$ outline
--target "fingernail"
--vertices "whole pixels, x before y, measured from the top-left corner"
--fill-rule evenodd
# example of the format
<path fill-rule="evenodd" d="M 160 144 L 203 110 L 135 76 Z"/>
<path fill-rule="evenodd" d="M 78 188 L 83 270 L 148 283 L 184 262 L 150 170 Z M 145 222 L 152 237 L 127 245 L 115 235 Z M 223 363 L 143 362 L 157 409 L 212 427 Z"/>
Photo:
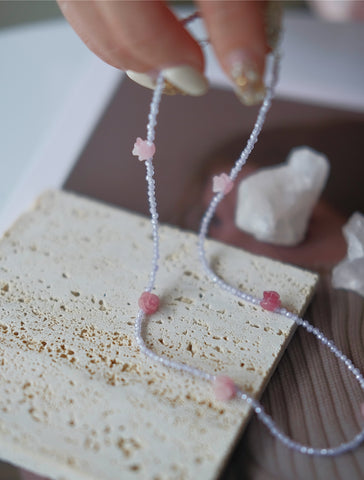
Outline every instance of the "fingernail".
<path fill-rule="evenodd" d="M 130 70 L 127 70 L 126 73 L 129 78 L 134 81 L 140 85 L 145 87 L 147 88 L 154 89 L 156 84 L 156 81 L 151 74 L 147 73 L 141 73 Z"/>
<path fill-rule="evenodd" d="M 265 29 L 268 45 L 272 51 L 277 45 L 280 36 L 282 21 L 283 9 L 280 1 L 276 0 L 271 0 L 267 2 L 265 10 Z"/>
<path fill-rule="evenodd" d="M 151 89 L 155 89 L 158 72 L 146 73 L 141 73 L 129 70 L 125 72 L 129 78 L 134 81 L 140 85 Z M 167 81 L 165 81 L 165 86 L 163 92 L 164 94 L 171 95 L 180 94 L 184 94 L 184 92 L 180 90 Z"/>
<path fill-rule="evenodd" d="M 228 55 L 227 64 L 229 67 L 231 79 L 232 79 L 235 85 L 235 92 L 242 103 L 249 106 L 258 104 L 262 102 L 266 91 L 263 79 L 255 63 L 245 52 L 238 51 Z"/>
<path fill-rule="evenodd" d="M 192 67 L 188 66 L 178 66 L 163 69 L 162 72 L 165 82 L 165 87 L 163 93 L 168 95 L 181 94 L 187 94 L 196 96 L 205 94 L 209 86 L 207 80 L 202 74 Z M 127 70 L 126 73 L 128 77 L 137 83 L 147 88 L 154 89 L 156 85 L 156 81 L 158 72 L 140 73 L 131 70 Z"/>
<path fill-rule="evenodd" d="M 166 68 L 162 70 L 163 77 L 173 86 L 184 93 L 195 96 L 199 96 L 205 94 L 208 89 L 208 84 L 207 80 L 204 75 L 194 68 L 187 65 L 179 66 Z"/>

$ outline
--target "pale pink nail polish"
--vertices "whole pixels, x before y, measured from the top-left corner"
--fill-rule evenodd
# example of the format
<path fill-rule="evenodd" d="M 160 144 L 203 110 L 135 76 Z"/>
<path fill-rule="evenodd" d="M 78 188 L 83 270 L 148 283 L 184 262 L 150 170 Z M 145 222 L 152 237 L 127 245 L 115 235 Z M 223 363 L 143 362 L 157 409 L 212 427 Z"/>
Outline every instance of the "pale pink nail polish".
<path fill-rule="evenodd" d="M 255 62 L 252 55 L 250 55 L 246 52 L 237 49 L 229 54 L 226 60 L 226 64 L 230 72 L 230 76 L 234 83 L 235 87 L 235 92 L 244 105 L 254 105 L 262 102 L 266 91 L 264 82 Z"/>

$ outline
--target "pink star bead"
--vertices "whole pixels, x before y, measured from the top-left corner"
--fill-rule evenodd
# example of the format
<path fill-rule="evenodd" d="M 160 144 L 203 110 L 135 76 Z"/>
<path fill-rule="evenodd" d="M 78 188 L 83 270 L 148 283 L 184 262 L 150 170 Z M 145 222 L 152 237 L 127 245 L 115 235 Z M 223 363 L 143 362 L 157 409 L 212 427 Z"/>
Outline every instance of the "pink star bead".
<path fill-rule="evenodd" d="M 218 193 L 223 192 L 221 193 L 227 194 L 231 191 L 234 185 L 233 181 L 230 178 L 226 173 L 222 173 L 222 174 L 214 176 L 213 179 L 213 192 Z"/>
<path fill-rule="evenodd" d="M 226 401 L 232 399 L 236 394 L 236 387 L 234 381 L 230 377 L 221 375 L 216 377 L 214 382 L 213 389 L 217 400 Z"/>
<path fill-rule="evenodd" d="M 149 292 L 143 292 L 138 301 L 138 304 L 140 308 L 144 313 L 149 315 L 154 313 L 158 310 L 160 301 L 158 296 Z"/>
<path fill-rule="evenodd" d="M 265 309 L 269 311 L 273 311 L 280 307 L 281 305 L 280 296 L 277 292 L 273 291 L 264 291 L 263 294 L 263 300 L 261 300 L 260 305 Z"/>
<path fill-rule="evenodd" d="M 147 160 L 152 158 L 155 153 L 156 149 L 154 143 L 150 143 L 146 140 L 144 140 L 139 137 L 136 140 L 132 153 L 133 155 L 138 156 L 139 160 L 142 161 Z"/>

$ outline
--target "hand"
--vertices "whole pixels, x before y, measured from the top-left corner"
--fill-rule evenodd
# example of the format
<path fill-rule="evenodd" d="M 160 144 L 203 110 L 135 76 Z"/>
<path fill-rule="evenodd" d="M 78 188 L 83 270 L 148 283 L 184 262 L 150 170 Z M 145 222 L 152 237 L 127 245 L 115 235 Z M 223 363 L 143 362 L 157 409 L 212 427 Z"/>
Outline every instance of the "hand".
<path fill-rule="evenodd" d="M 186 93 L 192 95 L 201 95 L 207 91 L 208 85 L 203 73 L 204 69 L 204 59 L 200 46 L 162 0 L 137 1 L 108 1 L 104 0 L 86 1 L 57 0 L 65 17 L 88 47 L 104 61 L 127 72 L 130 77 L 145 86 L 154 88 L 157 72 L 162 71 L 170 93 Z M 270 48 L 267 43 L 265 25 L 268 7 L 276 13 L 270 16 L 274 21 L 273 34 L 277 33 L 280 15 L 275 11 L 280 2 L 229 0 L 197 0 L 196 4 L 205 22 L 211 43 L 222 67 L 235 84 L 237 92 L 242 101 L 247 104 L 257 103 L 262 100 L 265 91 L 262 76 L 264 71 L 265 57 Z"/>

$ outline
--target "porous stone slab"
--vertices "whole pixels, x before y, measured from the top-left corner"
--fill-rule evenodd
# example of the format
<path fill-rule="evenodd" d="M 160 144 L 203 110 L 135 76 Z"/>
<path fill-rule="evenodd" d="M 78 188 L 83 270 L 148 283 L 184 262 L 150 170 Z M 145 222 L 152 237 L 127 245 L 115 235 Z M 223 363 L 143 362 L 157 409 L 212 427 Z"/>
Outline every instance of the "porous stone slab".
<path fill-rule="evenodd" d="M 63 192 L 49 192 L 38 200 L 33 210 L 22 216 L 0 242 L 0 455 L 5 460 L 55 479 L 147 479 L 156 480 L 216 478 L 249 416 L 247 405 L 238 400 L 222 403 L 214 399 L 211 386 L 200 380 L 164 368 L 141 355 L 134 339 L 133 330 L 138 298 L 147 283 L 151 257 L 151 231 L 148 219 Z M 157 292 L 161 297 L 161 309 L 149 320 L 145 330 L 148 345 L 157 352 L 214 373 L 228 374 L 248 393 L 259 397 L 294 329 L 289 320 L 238 300 L 220 290 L 205 277 L 198 260 L 195 235 L 169 227 L 161 227 L 161 258 L 157 281 Z M 215 241 L 207 241 L 208 255 L 216 271 L 231 283 L 261 297 L 263 290 L 273 289 L 280 292 L 283 304 L 295 312 L 302 312 L 310 300 L 317 278 L 314 274 L 236 249 Z"/>

